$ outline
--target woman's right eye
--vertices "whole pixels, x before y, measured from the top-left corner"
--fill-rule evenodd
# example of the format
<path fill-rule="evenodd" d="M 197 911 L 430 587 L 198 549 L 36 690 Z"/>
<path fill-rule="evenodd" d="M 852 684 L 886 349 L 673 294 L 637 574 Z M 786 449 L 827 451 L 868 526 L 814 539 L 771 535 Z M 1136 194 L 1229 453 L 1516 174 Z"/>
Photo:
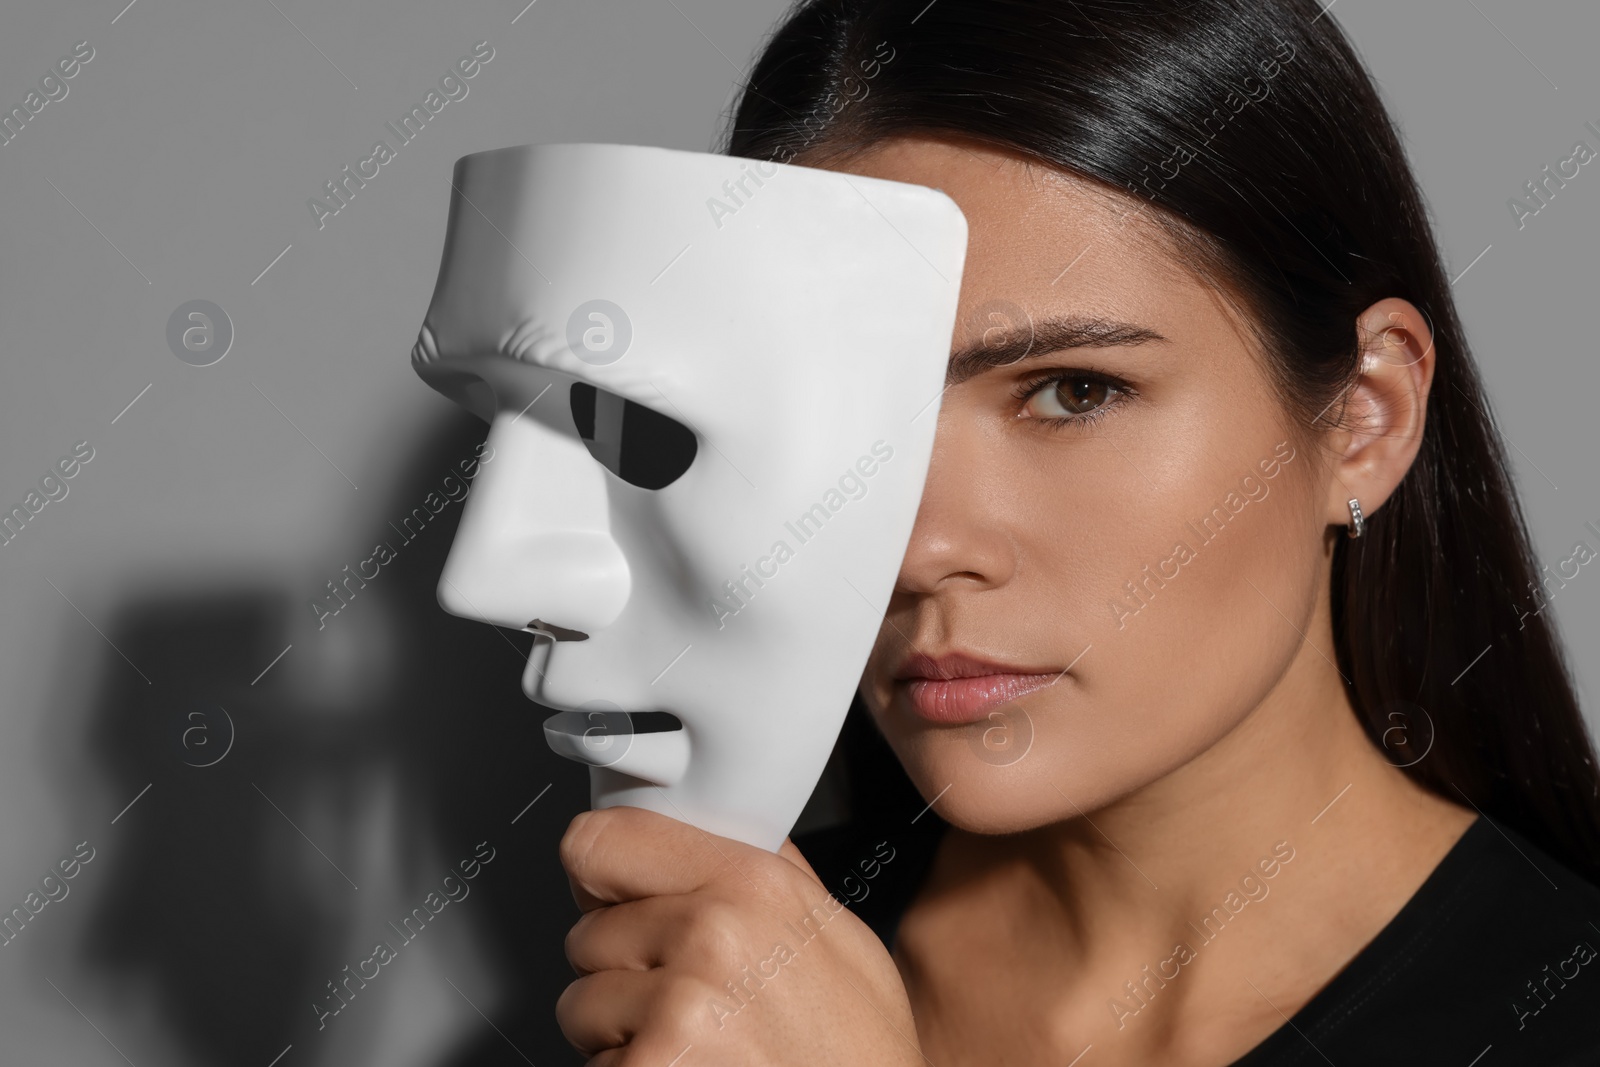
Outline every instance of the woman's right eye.
<path fill-rule="evenodd" d="M 1020 416 L 1037 419 L 1050 425 L 1063 425 L 1069 423 L 1086 423 L 1101 417 L 1132 392 L 1105 376 L 1079 371 L 1059 371 L 1026 384 L 1020 393 L 1024 403 Z"/>

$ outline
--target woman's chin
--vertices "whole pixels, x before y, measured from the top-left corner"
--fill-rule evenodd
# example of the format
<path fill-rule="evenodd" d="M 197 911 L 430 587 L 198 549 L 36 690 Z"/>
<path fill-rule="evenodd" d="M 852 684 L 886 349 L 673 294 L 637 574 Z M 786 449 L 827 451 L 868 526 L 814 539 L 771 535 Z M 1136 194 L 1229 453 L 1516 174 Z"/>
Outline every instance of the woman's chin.
<path fill-rule="evenodd" d="M 994 765 L 964 756 L 953 758 L 906 762 L 908 772 L 918 789 L 941 819 L 960 829 L 974 834 L 997 835 L 1020 833 L 1061 821 L 1078 813 L 1055 785 L 1041 760 L 1024 759 L 1010 765 Z"/>

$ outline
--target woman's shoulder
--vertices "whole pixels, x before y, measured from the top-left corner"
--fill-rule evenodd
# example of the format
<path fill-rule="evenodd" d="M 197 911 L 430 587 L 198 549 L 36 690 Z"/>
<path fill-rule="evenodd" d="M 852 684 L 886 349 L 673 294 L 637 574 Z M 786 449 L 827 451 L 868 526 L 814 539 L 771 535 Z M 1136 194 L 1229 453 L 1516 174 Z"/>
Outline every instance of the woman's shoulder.
<path fill-rule="evenodd" d="M 1284 1067 L 1332 1062 L 1399 1062 L 1576 1066 L 1600 1063 L 1600 888 L 1560 863 L 1509 825 L 1479 816 L 1392 921 L 1289 1022 L 1244 1056 L 1233 1067 Z M 793 838 L 827 887 L 892 948 L 897 925 L 926 877 L 948 825 L 930 810 L 916 821 L 858 818 Z"/>
<path fill-rule="evenodd" d="M 1286 1025 L 1236 1063 L 1235 1067 L 1343 1062 L 1427 1062 L 1471 1064 L 1570 1065 L 1600 1063 L 1600 887 L 1574 873 L 1510 826 L 1480 815 L 1391 922 Z"/>

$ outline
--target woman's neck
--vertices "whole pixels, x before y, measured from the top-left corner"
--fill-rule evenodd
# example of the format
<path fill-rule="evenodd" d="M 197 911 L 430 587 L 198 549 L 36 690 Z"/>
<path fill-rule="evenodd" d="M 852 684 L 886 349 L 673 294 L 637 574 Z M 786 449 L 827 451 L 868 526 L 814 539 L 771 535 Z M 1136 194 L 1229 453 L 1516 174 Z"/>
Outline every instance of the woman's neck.
<path fill-rule="evenodd" d="M 1010 971 L 988 994 L 1020 998 L 1047 1017 L 1063 1063 L 1093 1042 L 1098 1062 L 1229 1063 L 1280 1026 L 1390 921 L 1471 823 L 1476 814 L 1415 786 L 1365 735 L 1331 663 L 1307 642 L 1278 685 L 1242 722 L 1201 756 L 1127 797 L 1068 820 L 1018 834 L 991 837 L 952 829 L 924 889 L 902 923 L 896 955 L 927 994 L 948 1001 L 953 965 L 971 975 L 975 956 L 999 954 Z M 1070 781 L 1057 785 L 1073 804 Z M 962 1010 L 944 1003 L 935 1012 Z"/>

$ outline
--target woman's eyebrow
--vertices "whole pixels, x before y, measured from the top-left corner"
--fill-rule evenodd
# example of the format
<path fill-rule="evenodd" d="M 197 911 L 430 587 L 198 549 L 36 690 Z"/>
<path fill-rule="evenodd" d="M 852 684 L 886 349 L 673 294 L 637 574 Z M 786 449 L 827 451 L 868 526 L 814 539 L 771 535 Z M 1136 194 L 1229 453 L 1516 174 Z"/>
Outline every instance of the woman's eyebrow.
<path fill-rule="evenodd" d="M 996 327 L 986 332 L 983 342 L 953 352 L 948 364 L 946 380 L 947 387 L 964 381 L 994 367 L 1003 366 L 1073 348 L 1138 345 L 1148 342 L 1167 342 L 1167 338 L 1155 330 L 1132 323 L 1092 316 L 1062 315 L 1033 321 L 1020 327 Z"/>

